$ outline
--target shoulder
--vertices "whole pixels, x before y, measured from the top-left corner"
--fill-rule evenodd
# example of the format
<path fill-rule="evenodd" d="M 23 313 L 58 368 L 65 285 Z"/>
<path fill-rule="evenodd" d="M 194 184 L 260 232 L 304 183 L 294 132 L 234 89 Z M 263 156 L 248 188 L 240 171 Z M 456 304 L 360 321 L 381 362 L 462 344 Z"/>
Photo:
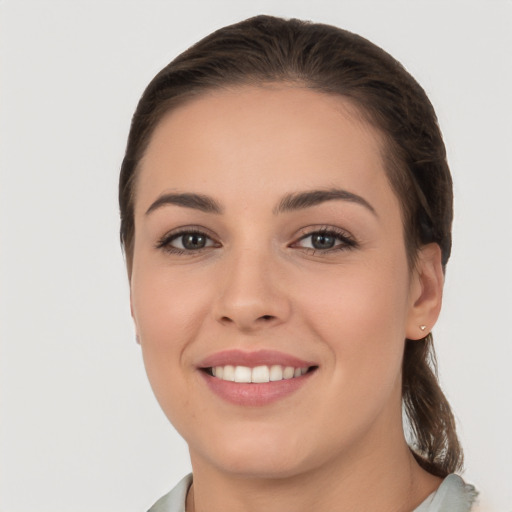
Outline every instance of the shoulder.
<path fill-rule="evenodd" d="M 187 493 L 192 481 L 192 474 L 188 474 L 168 493 L 158 500 L 147 512 L 185 512 L 185 505 Z"/>
<path fill-rule="evenodd" d="M 473 485 L 468 484 L 459 476 L 455 474 L 450 474 L 444 479 L 439 488 L 426 499 L 414 512 L 477 512 L 475 501 L 478 495 Z"/>

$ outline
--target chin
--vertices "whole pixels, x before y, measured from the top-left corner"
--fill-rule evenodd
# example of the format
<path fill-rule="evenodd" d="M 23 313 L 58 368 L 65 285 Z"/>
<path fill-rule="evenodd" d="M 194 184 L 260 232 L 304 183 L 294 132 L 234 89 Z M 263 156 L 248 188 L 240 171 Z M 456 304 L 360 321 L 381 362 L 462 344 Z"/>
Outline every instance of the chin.
<path fill-rule="evenodd" d="M 269 479 L 275 480 L 289 478 L 296 476 L 305 472 L 307 468 L 303 461 L 290 459 L 284 460 L 281 453 L 277 450 L 272 458 L 266 457 L 266 452 L 262 457 L 261 455 L 257 458 L 249 458 L 249 456 L 237 456 L 215 461 L 218 469 L 223 472 L 235 475 L 240 478 Z"/>
<path fill-rule="evenodd" d="M 220 471 L 236 475 L 243 478 L 259 478 L 263 479 L 270 478 L 275 479 L 292 477 L 307 470 L 308 464 L 307 450 L 303 443 L 295 443 L 289 438 L 276 437 L 269 435 L 254 435 L 249 433 L 244 436 L 232 436 L 228 439 L 217 439 L 214 447 L 210 444 L 203 450 L 196 450 L 189 444 L 192 462 L 206 459 Z"/>

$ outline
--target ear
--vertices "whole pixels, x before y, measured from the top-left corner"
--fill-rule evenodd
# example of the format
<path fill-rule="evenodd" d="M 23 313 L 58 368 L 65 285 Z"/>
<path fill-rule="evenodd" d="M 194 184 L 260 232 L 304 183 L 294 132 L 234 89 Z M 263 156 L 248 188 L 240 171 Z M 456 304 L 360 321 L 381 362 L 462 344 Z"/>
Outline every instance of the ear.
<path fill-rule="evenodd" d="M 419 251 L 416 264 L 411 278 L 410 299 L 409 313 L 407 318 L 406 335 L 408 339 L 416 340 L 424 338 L 432 329 L 438 318 L 441 309 L 444 280 L 444 275 L 441 260 L 441 250 L 438 244 L 432 243 L 424 246 Z"/>

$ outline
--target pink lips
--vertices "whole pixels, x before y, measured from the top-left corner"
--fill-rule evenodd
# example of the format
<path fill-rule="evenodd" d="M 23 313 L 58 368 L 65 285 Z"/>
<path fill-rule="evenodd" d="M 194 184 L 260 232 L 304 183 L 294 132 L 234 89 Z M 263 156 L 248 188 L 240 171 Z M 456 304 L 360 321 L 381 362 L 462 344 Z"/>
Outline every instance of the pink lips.
<path fill-rule="evenodd" d="M 201 368 L 208 368 L 217 366 L 234 365 L 253 367 L 263 365 L 277 365 L 297 367 L 307 367 L 312 366 L 316 363 L 309 362 L 281 352 L 270 350 L 262 350 L 250 352 L 234 350 L 226 350 L 212 355 L 203 360 L 198 366 Z"/>
<path fill-rule="evenodd" d="M 211 391 L 220 398 L 230 403 L 241 406 L 261 406 L 273 403 L 286 397 L 297 391 L 305 385 L 315 373 L 311 371 L 299 377 L 271 382 L 259 383 L 240 383 L 223 380 L 215 377 L 204 371 L 199 371 Z M 300 368 L 315 366 L 315 364 L 278 351 L 264 350 L 249 352 L 238 350 L 226 350 L 207 357 L 198 366 L 201 370 L 217 366 L 224 366 L 228 365 L 254 367 L 264 365 L 270 366 L 275 365 L 289 366 Z"/>

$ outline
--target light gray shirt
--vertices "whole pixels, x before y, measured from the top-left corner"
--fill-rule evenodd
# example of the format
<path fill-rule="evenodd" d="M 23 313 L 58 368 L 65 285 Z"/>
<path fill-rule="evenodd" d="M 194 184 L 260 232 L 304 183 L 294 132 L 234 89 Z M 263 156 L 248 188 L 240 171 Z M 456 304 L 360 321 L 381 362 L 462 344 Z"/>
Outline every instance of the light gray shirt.
<path fill-rule="evenodd" d="M 475 488 L 471 485 L 465 484 L 461 477 L 455 474 L 450 474 L 443 481 L 438 489 L 426 498 L 427 499 L 412 512 L 470 512 L 477 495 Z M 148 512 L 185 512 L 185 505 L 187 493 L 189 488 L 192 483 L 192 473 L 185 477 L 167 494 L 161 498 L 150 508 Z"/>

